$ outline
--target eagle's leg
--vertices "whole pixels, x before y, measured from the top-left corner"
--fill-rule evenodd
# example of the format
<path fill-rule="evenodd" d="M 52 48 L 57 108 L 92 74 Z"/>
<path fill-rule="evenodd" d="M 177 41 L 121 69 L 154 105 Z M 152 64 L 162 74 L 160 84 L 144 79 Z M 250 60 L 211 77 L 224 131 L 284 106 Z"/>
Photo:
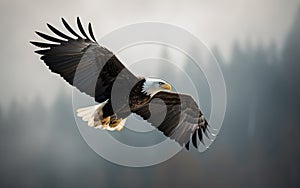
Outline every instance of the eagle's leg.
<path fill-rule="evenodd" d="M 124 125 L 119 124 L 121 123 L 123 119 L 122 118 L 118 119 L 117 119 L 115 115 L 113 115 L 109 124 L 109 126 L 110 128 L 115 130 L 120 131 L 123 129 Z"/>
<path fill-rule="evenodd" d="M 107 117 L 102 119 L 101 122 L 102 126 L 104 129 L 109 125 L 111 118 L 110 116 Z"/>

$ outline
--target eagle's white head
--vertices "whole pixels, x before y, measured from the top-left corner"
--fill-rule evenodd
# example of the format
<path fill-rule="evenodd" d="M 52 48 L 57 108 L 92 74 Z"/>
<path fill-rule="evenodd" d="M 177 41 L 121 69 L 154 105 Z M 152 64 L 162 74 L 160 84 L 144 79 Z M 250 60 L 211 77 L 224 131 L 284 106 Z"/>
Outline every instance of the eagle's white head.
<path fill-rule="evenodd" d="M 171 89 L 171 85 L 165 81 L 161 79 L 151 78 L 145 78 L 145 81 L 142 86 L 142 92 L 143 92 L 148 95 L 153 96 L 158 92 L 161 91 L 170 91 Z"/>

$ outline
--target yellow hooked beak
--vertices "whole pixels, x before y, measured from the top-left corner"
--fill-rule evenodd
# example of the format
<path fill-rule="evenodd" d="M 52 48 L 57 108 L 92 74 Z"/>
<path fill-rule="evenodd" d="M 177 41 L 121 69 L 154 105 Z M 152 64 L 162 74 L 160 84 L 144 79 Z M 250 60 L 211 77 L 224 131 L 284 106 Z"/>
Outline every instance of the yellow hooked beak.
<path fill-rule="evenodd" d="M 172 88 L 170 84 L 166 83 L 164 85 L 163 83 L 160 87 L 167 90 L 171 90 Z"/>

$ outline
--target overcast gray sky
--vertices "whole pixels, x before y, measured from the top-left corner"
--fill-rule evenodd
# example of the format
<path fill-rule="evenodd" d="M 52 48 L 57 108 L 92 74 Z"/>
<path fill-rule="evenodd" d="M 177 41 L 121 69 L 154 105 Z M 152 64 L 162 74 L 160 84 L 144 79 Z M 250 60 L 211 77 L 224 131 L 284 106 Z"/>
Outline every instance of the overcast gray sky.
<path fill-rule="evenodd" d="M 33 53 L 35 48 L 29 44 L 29 40 L 37 39 L 34 33 L 34 30 L 46 31 L 45 22 L 51 23 L 61 29 L 60 17 L 65 17 L 73 26 L 75 21 L 76 16 L 80 16 L 86 24 L 89 20 L 93 23 L 96 36 L 99 38 L 110 32 L 123 26 L 135 23 L 147 21 L 154 21 L 167 23 L 176 25 L 186 29 L 198 37 L 210 47 L 216 45 L 220 47 L 220 50 L 227 59 L 230 55 L 230 50 L 234 41 L 239 40 L 242 44 L 247 41 L 255 45 L 260 41 L 267 45 L 273 40 L 278 44 L 279 48 L 289 30 L 300 4 L 300 0 L 228 0 L 224 1 L 210 0 L 194 0 L 176 1 L 168 0 L 164 1 L 158 0 L 144 1 L 140 0 L 120 1 L 115 0 L 103 1 L 99 0 L 73 1 L 60 1 L 56 0 L 50 1 L 29 0 L 25 1 L 7 0 L 1 0 L 0 5 L 1 35 L 1 64 L 0 75 L 1 95 L 0 104 L 9 104 L 12 99 L 16 99 L 21 102 L 32 101 L 38 96 L 50 103 L 59 92 L 67 92 L 71 93 L 71 90 L 63 80 L 49 72 L 46 67 L 39 61 L 39 57 Z"/>

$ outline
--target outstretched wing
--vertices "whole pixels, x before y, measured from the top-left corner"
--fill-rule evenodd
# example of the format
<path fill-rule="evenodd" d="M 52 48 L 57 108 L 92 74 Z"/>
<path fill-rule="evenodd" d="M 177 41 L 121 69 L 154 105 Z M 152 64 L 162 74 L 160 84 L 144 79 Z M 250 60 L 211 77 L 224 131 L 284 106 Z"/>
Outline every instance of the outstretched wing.
<path fill-rule="evenodd" d="M 50 30 L 60 38 L 53 37 L 37 31 L 36 34 L 50 42 L 45 43 L 43 42 L 35 42 L 31 41 L 32 44 L 43 49 L 35 51 L 37 53 L 41 55 L 41 58 L 50 69 L 53 72 L 58 74 L 66 80 L 67 82 L 76 87 L 81 91 L 95 98 L 96 101 L 100 103 L 104 101 L 110 97 L 113 84 L 117 77 L 125 83 L 122 86 L 126 87 L 127 83 L 136 81 L 137 79 L 119 60 L 111 51 L 101 46 L 97 43 L 93 33 L 91 24 L 88 25 L 88 33 L 85 32 L 79 18 L 77 18 L 77 24 L 82 36 L 75 32 L 62 17 L 62 23 L 73 36 L 71 37 L 58 30 L 49 24 L 46 24 Z"/>
<path fill-rule="evenodd" d="M 133 111 L 135 113 L 141 116 L 145 120 L 146 120 L 163 132 L 163 134 L 178 142 L 181 146 L 185 145 L 186 148 L 189 149 L 190 138 L 195 148 L 199 147 L 198 146 L 198 139 L 203 143 L 203 133 L 208 137 L 207 133 L 208 129 L 208 124 L 202 113 L 199 109 L 197 104 L 194 100 L 190 95 L 181 94 L 170 92 L 159 92 L 154 95 L 149 103 L 140 108 Z"/>

